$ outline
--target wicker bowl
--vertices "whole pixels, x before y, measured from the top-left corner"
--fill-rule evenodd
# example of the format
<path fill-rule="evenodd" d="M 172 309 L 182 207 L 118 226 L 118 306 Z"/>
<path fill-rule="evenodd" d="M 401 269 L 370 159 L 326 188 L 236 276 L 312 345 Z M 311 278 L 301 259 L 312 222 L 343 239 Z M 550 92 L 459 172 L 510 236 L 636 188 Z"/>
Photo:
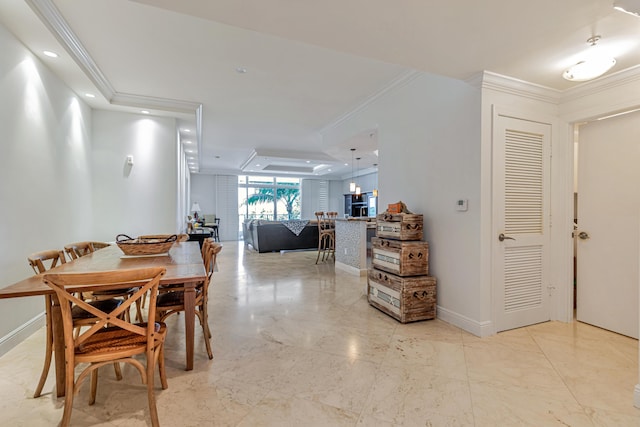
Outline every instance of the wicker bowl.
<path fill-rule="evenodd" d="M 157 238 L 155 237 L 140 237 L 135 239 L 123 234 L 116 235 L 116 243 L 125 255 L 155 255 L 169 252 L 169 251 L 177 239 L 177 235 L 172 235 L 168 237 Z"/>

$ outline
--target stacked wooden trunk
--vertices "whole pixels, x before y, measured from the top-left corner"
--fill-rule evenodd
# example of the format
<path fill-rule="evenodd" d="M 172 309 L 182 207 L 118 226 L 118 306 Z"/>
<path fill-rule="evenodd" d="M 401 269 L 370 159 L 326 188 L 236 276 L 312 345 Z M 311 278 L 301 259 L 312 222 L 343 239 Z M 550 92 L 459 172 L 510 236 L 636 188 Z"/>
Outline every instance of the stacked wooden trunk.
<path fill-rule="evenodd" d="M 423 236 L 423 215 L 400 213 L 394 214 L 384 213 L 377 216 L 376 236 L 372 240 L 372 267 L 368 273 L 368 301 L 373 306 L 393 317 L 402 323 L 436 318 L 436 278 L 429 276 L 428 262 L 429 250 L 428 243 L 421 241 Z"/>

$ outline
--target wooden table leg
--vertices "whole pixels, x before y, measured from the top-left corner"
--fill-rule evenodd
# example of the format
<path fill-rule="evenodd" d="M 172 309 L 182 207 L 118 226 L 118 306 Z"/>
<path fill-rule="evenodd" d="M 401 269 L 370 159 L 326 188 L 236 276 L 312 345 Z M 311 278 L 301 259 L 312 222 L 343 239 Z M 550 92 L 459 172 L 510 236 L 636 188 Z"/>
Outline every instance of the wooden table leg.
<path fill-rule="evenodd" d="M 65 361 L 64 338 L 64 334 L 62 324 L 62 317 L 60 305 L 57 296 L 53 295 L 52 300 L 51 312 L 54 348 L 56 379 L 56 389 L 57 397 L 61 397 L 65 396 L 65 372 L 66 366 Z"/>
<path fill-rule="evenodd" d="M 184 300 L 185 310 L 185 314 L 184 318 L 185 322 L 186 350 L 186 370 L 193 370 L 194 352 L 194 340 L 195 318 L 195 298 L 196 296 L 195 287 L 197 283 L 185 283 Z"/>

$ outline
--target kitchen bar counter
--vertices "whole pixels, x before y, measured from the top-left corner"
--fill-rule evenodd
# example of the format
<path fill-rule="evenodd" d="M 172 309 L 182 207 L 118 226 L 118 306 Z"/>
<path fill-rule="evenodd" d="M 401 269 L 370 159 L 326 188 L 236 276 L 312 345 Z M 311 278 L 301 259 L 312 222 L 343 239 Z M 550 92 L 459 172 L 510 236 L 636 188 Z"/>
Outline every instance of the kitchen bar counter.
<path fill-rule="evenodd" d="M 350 218 L 344 219 L 340 218 L 336 220 L 335 241 L 336 248 L 335 253 L 336 267 L 354 274 L 363 276 L 367 274 L 368 263 L 367 258 L 367 245 L 370 240 L 369 234 L 374 236 L 376 223 L 374 218 Z"/>

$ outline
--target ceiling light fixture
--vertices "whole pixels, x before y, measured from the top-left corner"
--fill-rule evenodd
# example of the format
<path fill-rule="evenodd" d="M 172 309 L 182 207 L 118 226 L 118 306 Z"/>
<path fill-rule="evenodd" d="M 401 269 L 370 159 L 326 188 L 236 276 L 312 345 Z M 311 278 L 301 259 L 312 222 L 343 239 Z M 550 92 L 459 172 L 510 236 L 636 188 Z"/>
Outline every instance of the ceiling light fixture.
<path fill-rule="evenodd" d="M 589 50 L 587 58 L 581 61 L 564 71 L 563 76 L 566 80 L 573 81 L 589 81 L 602 75 L 612 68 L 616 63 L 615 58 L 603 54 L 601 50 L 596 50 L 596 45 L 601 37 L 598 35 L 588 38 L 587 42 L 592 46 Z"/>
<path fill-rule="evenodd" d="M 234 70 L 239 74 L 243 74 L 247 73 L 248 70 L 244 67 L 238 67 Z"/>
<path fill-rule="evenodd" d="M 613 4 L 614 9 L 640 18 L 640 0 L 616 0 Z"/>
<path fill-rule="evenodd" d="M 141 110 L 141 113 L 144 114 L 149 114 L 151 113 L 147 110 Z"/>
<path fill-rule="evenodd" d="M 352 158 L 351 166 L 352 168 L 351 181 L 349 185 L 349 191 L 353 193 L 354 192 L 356 191 L 356 184 L 354 180 L 354 153 L 356 149 L 355 148 L 351 148 Z"/>
<path fill-rule="evenodd" d="M 95 95 L 91 93 L 87 93 L 86 92 L 85 97 L 90 98 L 95 98 Z"/>
<path fill-rule="evenodd" d="M 356 195 L 360 195 L 361 193 L 361 189 L 360 185 L 356 185 L 355 192 Z M 361 158 L 359 157 L 355 159 L 358 162 L 357 171 L 359 175 L 359 161 Z"/>
<path fill-rule="evenodd" d="M 44 55 L 53 58 L 57 58 L 58 56 L 58 54 L 54 52 L 45 50 L 43 53 Z"/>

